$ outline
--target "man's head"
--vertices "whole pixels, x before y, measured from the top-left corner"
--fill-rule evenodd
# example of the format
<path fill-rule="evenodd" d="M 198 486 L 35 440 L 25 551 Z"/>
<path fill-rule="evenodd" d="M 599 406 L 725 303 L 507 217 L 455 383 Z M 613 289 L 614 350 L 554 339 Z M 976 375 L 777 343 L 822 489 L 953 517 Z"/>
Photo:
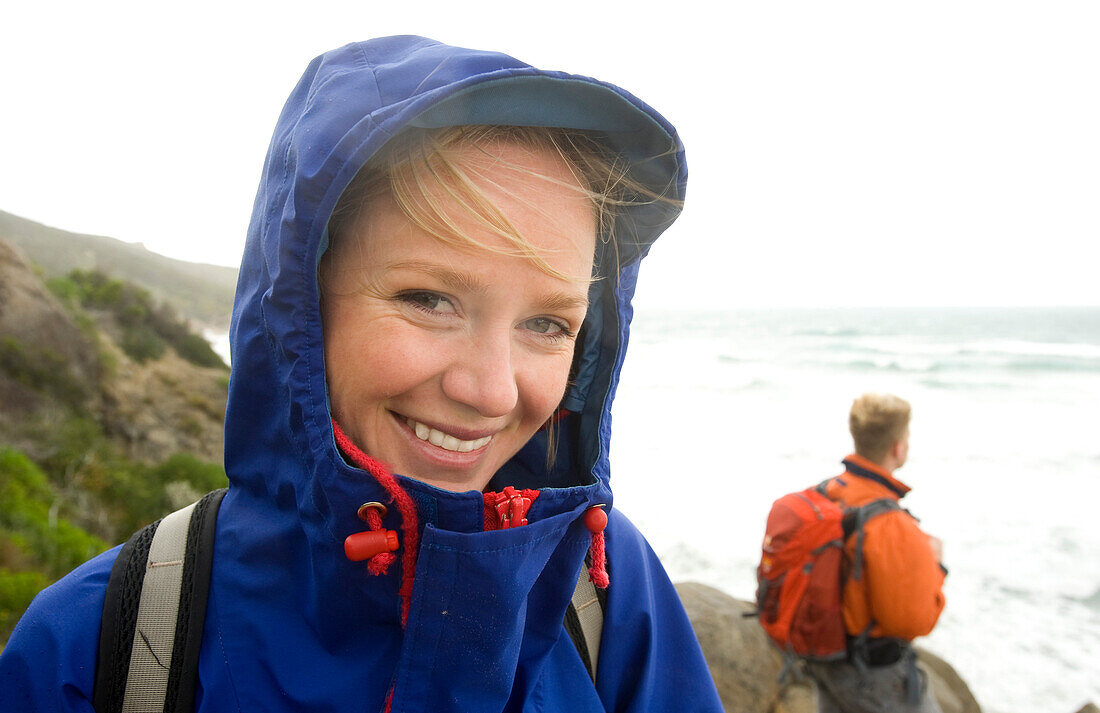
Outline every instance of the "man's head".
<path fill-rule="evenodd" d="M 861 396 L 854 401 L 850 412 L 849 425 L 857 454 L 880 465 L 891 471 L 904 465 L 907 457 L 909 441 L 910 404 L 896 395 L 869 393 Z"/>

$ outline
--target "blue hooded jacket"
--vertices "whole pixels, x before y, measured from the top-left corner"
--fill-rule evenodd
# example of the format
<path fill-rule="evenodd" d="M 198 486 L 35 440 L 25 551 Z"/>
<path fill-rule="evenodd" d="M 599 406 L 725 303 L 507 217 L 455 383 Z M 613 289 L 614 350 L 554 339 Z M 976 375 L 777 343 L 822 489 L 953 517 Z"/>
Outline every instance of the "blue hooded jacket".
<path fill-rule="evenodd" d="M 657 113 L 621 89 L 588 78 L 538 70 L 505 55 L 451 47 L 407 35 L 347 45 L 314 60 L 288 100 L 276 126 L 254 206 L 231 325 L 233 364 L 227 411 L 225 463 L 231 486 L 221 506 L 196 696 L 198 711 L 382 711 L 392 690 L 392 712 L 562 711 L 721 711 L 720 704 L 697 641 L 670 581 L 646 541 L 612 505 L 608 459 L 612 403 L 627 342 L 639 261 L 678 213 L 687 177 L 683 151 L 674 129 Z M 407 624 L 401 626 L 401 561 L 378 577 L 344 556 L 343 540 L 364 528 L 356 513 L 362 502 L 391 500 L 375 478 L 344 461 L 334 442 L 325 382 L 317 264 L 327 244 L 327 220 L 346 185 L 380 146 L 406 126 L 437 127 L 462 124 L 542 125 L 592 130 L 634 163 L 635 177 L 672 201 L 640 202 L 617 219 L 619 273 L 593 283 L 578 376 L 570 388 L 556 463 L 545 466 L 545 435 L 539 434 L 498 473 L 488 488 L 540 488 L 525 526 L 485 532 L 483 494 L 448 492 L 397 474 L 397 479 L 416 504 L 420 542 Z M 103 592 L 117 547 L 80 567 L 35 599 L 0 657 L 0 711 L 90 711 Z M 582 519 L 587 508 L 602 504 L 609 513 L 606 537 L 610 579 L 595 686 L 562 623 L 591 539 Z M 400 532 L 401 513 L 391 507 L 384 524 Z"/>

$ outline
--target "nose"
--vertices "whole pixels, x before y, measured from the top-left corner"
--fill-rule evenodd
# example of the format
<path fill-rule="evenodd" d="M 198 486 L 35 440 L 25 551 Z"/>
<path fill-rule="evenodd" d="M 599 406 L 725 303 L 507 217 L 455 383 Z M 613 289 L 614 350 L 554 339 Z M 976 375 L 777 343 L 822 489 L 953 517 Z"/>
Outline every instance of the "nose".
<path fill-rule="evenodd" d="M 482 333 L 471 335 L 462 352 L 456 356 L 442 378 L 442 390 L 448 398 L 474 408 L 484 418 L 500 418 L 512 412 L 518 401 L 518 390 L 515 367 L 512 361 L 512 347 L 510 330 L 503 329 L 490 334 Z"/>

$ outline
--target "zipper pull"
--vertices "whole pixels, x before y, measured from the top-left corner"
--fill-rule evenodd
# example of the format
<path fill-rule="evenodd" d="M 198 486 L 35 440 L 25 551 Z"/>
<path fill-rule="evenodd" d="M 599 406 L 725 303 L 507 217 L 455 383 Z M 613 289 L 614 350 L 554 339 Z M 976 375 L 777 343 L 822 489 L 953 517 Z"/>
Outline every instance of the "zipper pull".
<path fill-rule="evenodd" d="M 533 500 L 518 492 L 511 486 L 506 486 L 501 493 L 502 497 L 495 507 L 501 523 L 501 529 L 505 529 L 522 526 L 528 523 L 526 516 Z"/>

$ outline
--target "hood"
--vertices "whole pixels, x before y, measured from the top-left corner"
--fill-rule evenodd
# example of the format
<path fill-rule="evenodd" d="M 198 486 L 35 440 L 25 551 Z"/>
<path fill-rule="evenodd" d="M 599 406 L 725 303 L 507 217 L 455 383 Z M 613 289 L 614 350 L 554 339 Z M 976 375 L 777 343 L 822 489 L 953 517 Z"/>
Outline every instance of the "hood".
<path fill-rule="evenodd" d="M 380 146 L 406 126 L 464 122 L 556 125 L 592 129 L 635 161 L 651 190 L 682 200 L 686 173 L 676 134 L 661 117 L 625 92 L 590 79 L 537 70 L 505 55 L 448 47 L 417 37 L 394 37 L 345 46 L 312 62 L 281 113 L 266 161 L 246 244 L 231 328 L 232 362 L 226 422 L 225 459 L 231 485 L 220 506 L 198 667 L 196 711 L 430 711 L 441 713 L 569 711 L 720 710 L 690 623 L 652 550 L 620 512 L 610 512 L 606 524 L 608 557 L 615 580 L 607 594 L 598 678 L 594 684 L 563 622 L 587 553 L 602 558 L 604 524 L 583 523 L 609 503 L 610 410 L 627 342 L 638 263 L 659 233 L 677 216 L 676 201 L 635 208 L 619 221 L 621 273 L 592 283 L 584 341 L 578 344 L 580 374 L 566 399 L 558 461 L 548 468 L 538 436 L 497 474 L 502 496 L 533 499 L 523 527 L 488 528 L 490 493 L 453 493 L 386 472 L 345 445 L 342 451 L 371 472 L 347 464 L 336 444 L 327 398 L 317 268 L 333 206 L 349 181 Z M 61 690 L 71 700 L 91 694 L 99 611 L 113 553 L 98 558 L 37 599 L 16 633 L 21 654 L 4 655 L 4 670 L 44 684 L 24 687 L 55 708 Z M 401 560 L 376 567 L 345 555 L 345 537 L 379 534 L 378 520 L 387 537 L 401 528 Z M 369 508 L 370 533 L 356 514 L 370 500 L 399 507 Z M 539 489 L 537 495 L 509 496 L 507 487 Z"/>
<path fill-rule="evenodd" d="M 658 235 L 677 217 L 687 179 L 683 153 L 674 129 L 664 118 L 625 91 L 593 79 L 536 69 L 504 54 L 451 47 L 420 37 L 400 36 L 350 44 L 314 59 L 281 112 L 267 155 L 243 257 L 230 334 L 233 362 L 227 411 L 226 464 L 232 486 L 296 507 L 306 521 L 332 529 L 332 510 L 346 498 L 362 503 L 372 487 L 364 472 L 347 465 L 336 448 L 330 420 L 325 379 L 317 264 L 327 242 L 326 225 L 339 196 L 358 171 L 387 140 L 408 126 L 433 127 L 468 124 L 502 124 L 569 127 L 595 131 L 637 165 L 636 178 L 671 200 L 632 207 L 619 216 L 617 229 L 621 267 L 618 278 L 594 282 L 583 344 L 578 344 L 580 371 L 563 404 L 572 414 L 562 431 L 556 464 L 547 471 L 544 439 L 539 435 L 500 472 L 489 489 L 512 485 L 525 488 L 583 489 L 586 502 L 611 504 L 609 477 L 610 409 L 627 343 L 638 264 Z M 454 494 L 404 479 L 402 483 L 433 510 L 476 494 Z M 546 508 L 554 498 L 540 498 L 538 505 Z"/>

